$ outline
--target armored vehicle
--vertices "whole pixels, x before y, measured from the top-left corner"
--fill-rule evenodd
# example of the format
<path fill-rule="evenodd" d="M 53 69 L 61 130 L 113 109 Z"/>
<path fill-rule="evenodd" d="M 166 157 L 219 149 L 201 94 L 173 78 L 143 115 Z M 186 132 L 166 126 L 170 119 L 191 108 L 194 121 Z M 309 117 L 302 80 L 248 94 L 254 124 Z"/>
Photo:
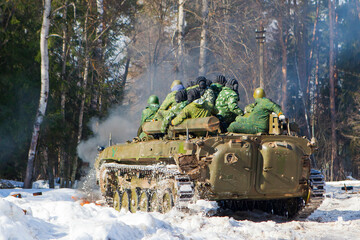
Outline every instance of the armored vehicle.
<path fill-rule="evenodd" d="M 321 197 L 324 195 L 325 191 L 325 183 L 324 176 L 321 172 L 321 171 L 315 169 L 311 169 L 310 176 L 310 183 L 312 194 L 313 196 L 317 197 Z"/>
<path fill-rule="evenodd" d="M 276 114 L 271 114 L 268 133 L 250 134 L 221 133 L 219 121 L 215 116 L 203 118 L 185 120 L 182 124 L 175 126 L 170 126 L 166 134 L 161 133 L 161 121 L 145 122 L 141 129 L 146 133 L 147 137 L 122 144 L 113 145 L 100 149 L 95 165 L 97 173 L 97 181 L 108 204 L 118 210 L 123 209 L 133 212 L 138 211 L 153 211 L 166 212 L 175 207 L 179 209 L 187 209 L 189 205 L 199 199 L 205 199 L 219 202 L 219 206 L 235 210 L 250 210 L 256 208 L 279 215 L 283 215 L 291 218 L 308 216 L 321 202 L 311 205 L 310 170 L 310 157 L 315 147 L 314 142 L 300 136 L 293 130 L 295 125 L 289 123 L 287 119 L 280 121 Z"/>

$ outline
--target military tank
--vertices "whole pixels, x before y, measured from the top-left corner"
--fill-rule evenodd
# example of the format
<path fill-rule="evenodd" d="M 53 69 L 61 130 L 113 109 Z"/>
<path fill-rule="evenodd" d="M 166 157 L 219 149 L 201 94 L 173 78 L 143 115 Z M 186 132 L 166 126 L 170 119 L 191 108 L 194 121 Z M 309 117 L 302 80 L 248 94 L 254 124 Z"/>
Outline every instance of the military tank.
<path fill-rule="evenodd" d="M 294 124 L 289 123 L 287 119 L 280 121 L 276 114 L 271 114 L 269 122 L 269 132 L 265 134 L 249 134 L 221 133 L 219 120 L 214 116 L 203 118 L 185 120 L 182 124 L 175 126 L 170 126 L 166 134 L 161 133 L 161 121 L 145 122 L 142 128 L 147 137 L 100 149 L 95 163 L 97 182 L 108 205 L 118 210 L 124 209 L 131 212 L 142 211 L 156 211 L 164 213 L 169 211 L 174 207 L 181 210 L 186 210 L 190 204 L 199 199 L 217 201 L 220 207 L 235 210 L 250 210 L 257 208 L 267 212 L 292 218 L 305 218 L 320 205 L 321 199 L 311 198 L 310 178 L 310 156 L 315 148 L 315 142 L 298 135 Z"/>

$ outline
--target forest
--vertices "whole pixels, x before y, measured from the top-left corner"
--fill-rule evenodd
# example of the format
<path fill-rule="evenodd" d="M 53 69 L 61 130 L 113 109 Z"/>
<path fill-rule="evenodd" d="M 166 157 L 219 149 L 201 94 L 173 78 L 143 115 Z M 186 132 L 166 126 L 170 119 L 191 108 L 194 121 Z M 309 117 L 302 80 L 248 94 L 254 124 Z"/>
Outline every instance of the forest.
<path fill-rule="evenodd" d="M 162 101 L 169 91 L 171 82 L 176 78 L 186 83 L 202 74 L 211 80 L 220 74 L 239 80 L 240 108 L 244 107 L 253 101 L 252 94 L 255 88 L 262 86 L 269 98 L 281 105 L 286 117 L 297 122 L 303 136 L 317 139 L 318 149 L 312 160 L 313 168 L 321 169 L 328 181 L 341 180 L 349 176 L 360 177 L 360 17 L 360 0 L 126 0 L 49 0 L 37 1 L 15 0 L 0 0 L 0 178 L 24 181 L 30 170 L 31 182 L 40 179 L 59 179 L 62 187 L 68 187 L 82 176 L 90 161 L 79 152 L 79 146 L 86 141 L 96 151 L 98 141 L 88 141 L 102 130 L 98 127 L 108 123 L 121 137 L 109 130 L 113 141 L 125 141 L 135 137 L 141 114 L 150 95 L 157 94 Z M 106 120 L 115 113 L 117 117 L 115 124 Z M 101 141 L 108 141 L 109 131 Z M 46 67 L 48 75 L 42 75 Z"/>

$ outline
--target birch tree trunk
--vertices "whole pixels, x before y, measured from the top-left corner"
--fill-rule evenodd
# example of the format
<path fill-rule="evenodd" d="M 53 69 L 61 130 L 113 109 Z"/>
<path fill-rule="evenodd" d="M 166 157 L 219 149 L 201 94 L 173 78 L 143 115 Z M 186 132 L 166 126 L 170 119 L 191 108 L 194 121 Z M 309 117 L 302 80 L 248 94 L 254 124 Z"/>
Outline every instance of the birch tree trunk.
<path fill-rule="evenodd" d="M 28 155 L 28 162 L 27 166 L 25 179 L 24 184 L 24 188 L 32 188 L 32 178 L 34 163 L 35 155 L 40 129 L 41 124 L 45 115 L 47 104 L 49 92 L 49 68 L 48 47 L 47 38 L 49 33 L 50 23 L 51 0 L 45 0 L 44 3 L 43 23 L 42 23 L 40 43 L 41 59 L 41 90 L 39 103 L 38 110 L 36 116 L 30 147 Z"/>
<path fill-rule="evenodd" d="M 205 75 L 206 73 L 206 57 L 207 41 L 208 23 L 208 12 L 209 14 L 208 7 L 208 0 L 202 0 L 202 25 L 201 34 L 200 45 L 199 64 L 199 75 Z"/>
<path fill-rule="evenodd" d="M 334 67 L 334 33 L 333 4 L 332 0 L 328 0 L 329 16 L 329 70 L 330 92 L 330 102 L 331 124 L 331 152 L 330 175 L 330 180 L 334 182 L 334 162 L 336 161 L 337 153 L 336 129 L 336 120 L 335 97 L 335 90 Z"/>
<path fill-rule="evenodd" d="M 179 0 L 178 17 L 177 31 L 178 33 L 178 62 L 179 74 L 180 78 L 183 78 L 184 76 L 184 62 L 183 64 L 184 58 L 184 39 L 185 17 L 184 6 L 185 0 Z"/>

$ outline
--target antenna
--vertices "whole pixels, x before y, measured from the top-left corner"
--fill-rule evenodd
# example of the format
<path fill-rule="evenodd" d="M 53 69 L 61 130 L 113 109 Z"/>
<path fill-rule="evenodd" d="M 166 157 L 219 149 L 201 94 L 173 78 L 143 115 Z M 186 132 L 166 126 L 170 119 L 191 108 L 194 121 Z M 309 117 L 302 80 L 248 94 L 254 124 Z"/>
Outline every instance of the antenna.
<path fill-rule="evenodd" d="M 186 125 L 186 141 L 189 141 L 189 129 L 188 131 L 187 123 Z"/>
<path fill-rule="evenodd" d="M 265 38 L 265 34 L 266 32 L 263 26 L 263 24 L 264 23 L 260 22 L 259 27 L 259 29 L 256 29 L 255 34 L 256 32 L 256 39 L 258 43 L 259 47 L 259 86 L 264 89 L 264 52 Z"/>
<path fill-rule="evenodd" d="M 110 132 L 109 137 L 109 146 L 113 145 L 112 144 L 112 134 Z"/>

